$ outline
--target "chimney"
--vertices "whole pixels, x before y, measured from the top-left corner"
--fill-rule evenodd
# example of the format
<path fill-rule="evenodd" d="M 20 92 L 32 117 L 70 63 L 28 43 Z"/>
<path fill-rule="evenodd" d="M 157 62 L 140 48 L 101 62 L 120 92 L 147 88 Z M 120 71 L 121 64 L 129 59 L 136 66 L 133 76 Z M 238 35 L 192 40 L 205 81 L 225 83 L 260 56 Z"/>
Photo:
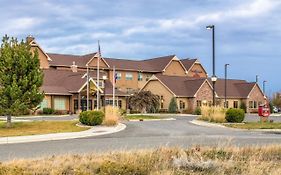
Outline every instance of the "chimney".
<path fill-rule="evenodd" d="M 72 72 L 77 72 L 78 71 L 77 66 L 75 63 L 75 61 L 73 61 L 73 65 L 72 63 L 71 68 Z"/>
<path fill-rule="evenodd" d="M 31 35 L 30 35 L 26 37 L 26 41 L 28 44 L 32 42 L 35 38 Z"/>

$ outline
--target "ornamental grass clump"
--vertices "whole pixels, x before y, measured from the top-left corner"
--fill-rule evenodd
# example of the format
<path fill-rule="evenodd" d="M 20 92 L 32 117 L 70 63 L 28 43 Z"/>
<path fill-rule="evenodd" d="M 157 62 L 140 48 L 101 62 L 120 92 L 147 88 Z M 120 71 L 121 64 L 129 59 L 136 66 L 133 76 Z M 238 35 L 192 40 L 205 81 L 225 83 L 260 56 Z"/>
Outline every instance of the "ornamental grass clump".
<path fill-rule="evenodd" d="M 113 126 L 118 124 L 118 122 L 121 118 L 121 112 L 119 108 L 117 107 L 109 106 L 109 105 L 105 107 L 105 117 L 102 124 L 108 126 Z"/>
<path fill-rule="evenodd" d="M 201 107 L 201 116 L 197 119 L 211 122 L 221 123 L 225 123 L 226 122 L 225 115 L 226 110 L 224 108 L 218 107 L 210 107 L 205 106 Z"/>
<path fill-rule="evenodd" d="M 99 125 L 102 124 L 102 123 L 104 119 L 104 113 L 101 111 L 84 111 L 80 113 L 79 117 L 79 121 L 83 124 L 91 126 Z"/>

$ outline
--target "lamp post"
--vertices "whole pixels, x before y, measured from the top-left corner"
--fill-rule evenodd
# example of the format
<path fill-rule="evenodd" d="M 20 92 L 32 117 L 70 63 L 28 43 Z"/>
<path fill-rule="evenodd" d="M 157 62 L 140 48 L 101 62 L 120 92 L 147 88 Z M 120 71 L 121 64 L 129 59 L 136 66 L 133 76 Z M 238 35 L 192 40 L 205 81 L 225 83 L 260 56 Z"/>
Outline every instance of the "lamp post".
<path fill-rule="evenodd" d="M 266 97 L 265 90 L 265 83 L 268 81 L 264 80 L 263 83 L 263 92 Z"/>
<path fill-rule="evenodd" d="M 227 67 L 231 64 L 225 64 L 225 100 L 224 107 L 227 108 Z"/>
<path fill-rule="evenodd" d="M 105 87 L 106 89 L 105 84 L 106 79 L 107 81 L 107 76 L 105 75 L 102 76 L 103 82 L 103 94 L 104 98 L 103 100 L 104 112 L 105 115 L 105 112 L 106 100 L 105 95 Z"/>
<path fill-rule="evenodd" d="M 215 84 L 217 80 L 217 78 L 215 74 L 215 27 L 214 25 L 210 25 L 205 27 L 207 28 L 205 29 L 212 30 L 212 53 L 213 51 L 212 56 L 212 62 L 213 74 L 211 78 L 212 83 L 213 87 L 213 106 L 217 105 L 215 103 Z"/>

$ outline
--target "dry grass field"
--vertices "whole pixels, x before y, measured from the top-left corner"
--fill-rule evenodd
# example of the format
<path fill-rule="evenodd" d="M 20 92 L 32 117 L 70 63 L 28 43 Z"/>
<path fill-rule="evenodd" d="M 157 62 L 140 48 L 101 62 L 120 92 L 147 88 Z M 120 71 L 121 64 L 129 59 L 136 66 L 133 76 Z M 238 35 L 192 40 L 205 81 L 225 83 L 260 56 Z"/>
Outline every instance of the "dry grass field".
<path fill-rule="evenodd" d="M 74 175 L 108 174 L 117 175 L 145 175 L 149 174 L 156 175 L 184 174 L 199 175 L 223 175 L 221 174 L 261 175 L 267 174 L 274 175 L 281 175 L 281 145 L 271 145 L 273 146 L 259 147 L 204 147 L 196 146 L 192 148 L 185 149 L 179 148 L 169 148 L 165 147 L 156 149 L 143 150 L 123 151 L 100 154 L 95 153 L 82 155 L 68 155 L 47 157 L 38 159 L 20 160 L 16 160 L 8 162 L 2 162 L 0 165 L 0 175 L 16 175 L 20 174 L 25 175 L 33 174 L 42 175 L 59 175 L 57 174 Z"/>

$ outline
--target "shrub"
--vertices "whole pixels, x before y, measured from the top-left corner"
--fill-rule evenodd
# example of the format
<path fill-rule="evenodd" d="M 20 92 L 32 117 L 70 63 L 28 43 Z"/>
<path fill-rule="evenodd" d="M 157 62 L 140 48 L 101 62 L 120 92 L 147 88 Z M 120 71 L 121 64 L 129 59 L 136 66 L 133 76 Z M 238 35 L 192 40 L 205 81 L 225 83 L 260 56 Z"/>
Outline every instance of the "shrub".
<path fill-rule="evenodd" d="M 243 109 L 246 114 L 247 111 L 247 107 L 245 103 L 243 101 L 240 106 L 240 109 Z"/>
<path fill-rule="evenodd" d="M 50 108 L 43 108 L 43 114 L 53 114 L 55 112 L 54 109 Z"/>
<path fill-rule="evenodd" d="M 80 113 L 79 117 L 79 121 L 83 124 L 91 126 L 99 125 L 102 124 L 104 117 L 104 113 L 100 111 L 84 111 Z"/>
<path fill-rule="evenodd" d="M 235 123 L 241 123 L 243 121 L 245 117 L 245 113 L 243 109 L 238 109 L 230 108 L 232 109 L 228 109 L 226 113 L 226 117 L 225 117 L 228 122 Z"/>
<path fill-rule="evenodd" d="M 158 112 L 161 113 L 168 113 L 168 110 L 166 109 L 159 109 Z"/>
<path fill-rule="evenodd" d="M 103 124 L 108 126 L 112 126 L 118 124 L 118 120 L 121 118 L 120 111 L 118 108 L 119 107 L 107 106 L 105 108 L 105 117 L 103 121 Z"/>
<path fill-rule="evenodd" d="M 54 113 L 56 115 L 64 115 L 68 114 L 68 111 L 66 110 L 55 110 Z"/>
<path fill-rule="evenodd" d="M 226 122 L 225 115 L 225 109 L 220 107 L 208 107 L 204 106 L 202 107 L 201 108 L 201 116 L 198 118 L 201 120 L 203 120 L 211 122 L 222 123 Z"/>
<path fill-rule="evenodd" d="M 125 116 L 127 114 L 127 110 L 123 109 L 120 109 L 119 112 L 121 116 Z"/>
<path fill-rule="evenodd" d="M 194 110 L 193 114 L 196 115 L 201 115 L 201 109 L 202 108 L 198 107 Z"/>
<path fill-rule="evenodd" d="M 169 104 L 168 112 L 171 113 L 177 113 L 177 108 L 178 110 L 176 99 L 174 96 L 172 99 L 171 97 L 171 100 Z"/>

